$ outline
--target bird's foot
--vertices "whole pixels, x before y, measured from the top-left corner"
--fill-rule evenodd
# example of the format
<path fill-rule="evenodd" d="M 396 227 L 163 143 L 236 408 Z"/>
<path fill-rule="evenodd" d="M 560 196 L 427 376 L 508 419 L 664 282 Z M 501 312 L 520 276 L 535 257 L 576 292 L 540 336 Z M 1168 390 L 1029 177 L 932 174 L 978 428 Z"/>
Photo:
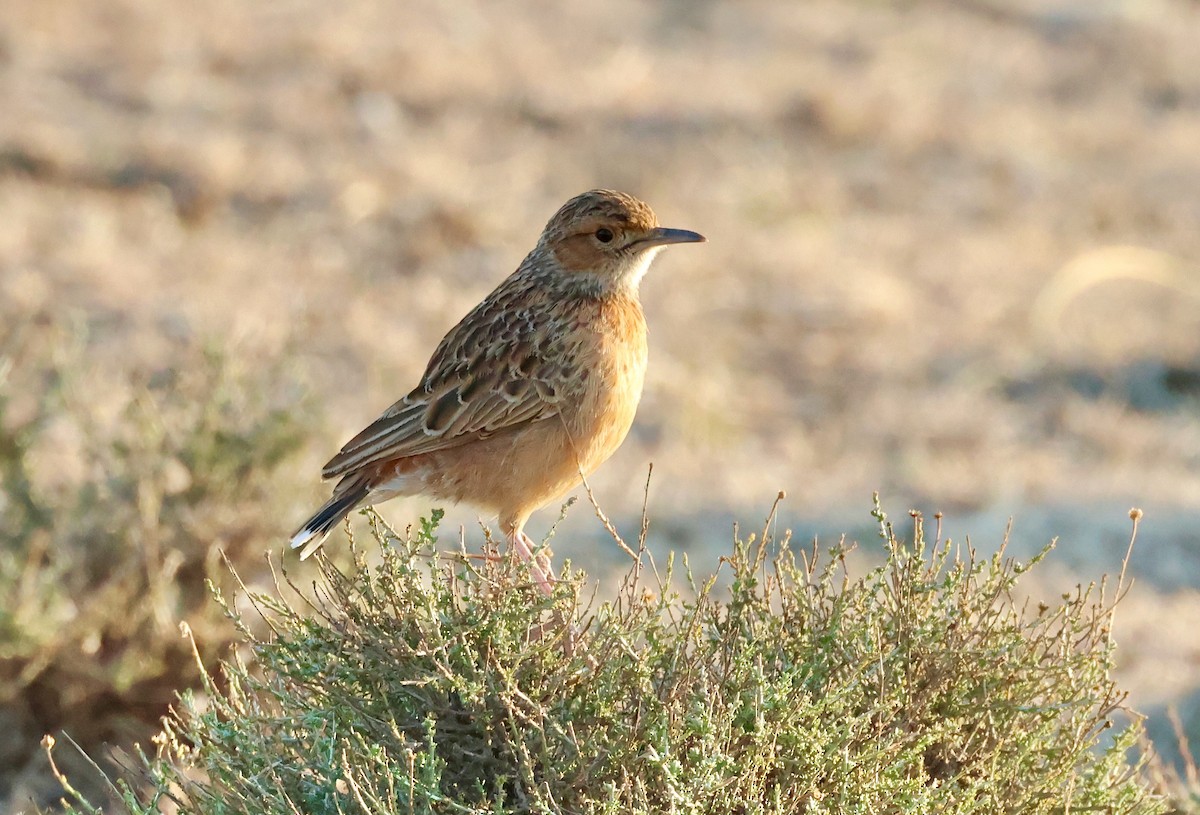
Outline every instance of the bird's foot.
<path fill-rule="evenodd" d="M 532 539 L 522 531 L 508 537 L 509 544 L 520 559 L 528 563 L 535 582 L 544 595 L 549 596 L 552 592 L 552 587 L 555 582 L 552 565 L 549 556 L 545 554 L 535 554 L 536 545 Z"/>

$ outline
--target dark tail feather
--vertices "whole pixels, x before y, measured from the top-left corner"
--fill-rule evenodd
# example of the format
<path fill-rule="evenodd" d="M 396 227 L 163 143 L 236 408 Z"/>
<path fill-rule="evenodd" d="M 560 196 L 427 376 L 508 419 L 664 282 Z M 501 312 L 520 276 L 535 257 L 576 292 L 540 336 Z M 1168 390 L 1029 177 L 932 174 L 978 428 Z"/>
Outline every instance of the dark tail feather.
<path fill-rule="evenodd" d="M 319 549 L 329 534 L 369 493 L 370 489 L 366 483 L 360 483 L 341 490 L 335 490 L 334 496 L 317 510 L 291 537 L 290 546 L 294 549 L 301 548 L 300 560 L 306 559 Z"/>

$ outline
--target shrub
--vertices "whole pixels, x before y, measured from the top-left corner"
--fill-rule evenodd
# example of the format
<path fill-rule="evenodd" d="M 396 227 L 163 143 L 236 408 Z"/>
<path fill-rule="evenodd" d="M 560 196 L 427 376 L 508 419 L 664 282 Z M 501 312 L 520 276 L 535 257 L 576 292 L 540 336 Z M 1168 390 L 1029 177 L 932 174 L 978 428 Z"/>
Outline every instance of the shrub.
<path fill-rule="evenodd" d="M 219 549 L 248 573 L 265 569 L 260 552 L 283 531 L 269 507 L 283 477 L 277 470 L 299 445 L 309 414 L 269 386 L 277 372 L 260 362 L 253 377 L 231 357 L 192 345 L 178 350 L 176 369 L 149 372 L 101 370 L 88 355 L 87 336 L 61 319 L 9 320 L 0 331 L 0 616 L 0 811 L 5 797 L 21 808 L 31 799 L 54 800 L 61 792 L 38 745 L 43 734 L 65 729 L 91 753 L 107 742 L 129 745 L 154 734 L 178 691 L 201 681 L 189 646 L 178 638 L 177 620 L 187 616 L 215 653 L 234 636 L 205 588 L 205 576 L 229 577 L 218 558 Z"/>
<path fill-rule="evenodd" d="M 399 536 L 370 514 L 381 557 L 371 566 L 360 550 L 346 572 L 324 560 L 318 581 L 306 589 L 289 582 L 248 596 L 270 630 L 263 638 L 231 599 L 217 596 L 252 651 L 254 666 L 235 654 L 198 694 L 185 693 L 141 771 L 116 782 L 127 811 L 218 813 L 1157 813 L 1164 807 L 1148 790 L 1133 750 L 1141 728 L 1110 678 L 1114 588 L 1103 583 L 1077 587 L 1049 605 L 1017 606 L 1012 586 L 1049 551 L 1026 563 L 926 538 L 918 516 L 911 543 L 899 540 L 878 507 L 885 561 L 857 579 L 846 574 L 846 545 L 800 552 L 767 533 L 737 541 L 717 580 L 698 581 L 670 561 L 659 575 L 644 552 L 611 602 L 585 601 L 583 578 L 568 571 L 547 599 L 532 586 L 527 569 L 489 551 L 494 560 L 437 554 L 436 515 L 416 530 Z M 680 576 L 689 584 L 683 593 L 667 588 Z"/>

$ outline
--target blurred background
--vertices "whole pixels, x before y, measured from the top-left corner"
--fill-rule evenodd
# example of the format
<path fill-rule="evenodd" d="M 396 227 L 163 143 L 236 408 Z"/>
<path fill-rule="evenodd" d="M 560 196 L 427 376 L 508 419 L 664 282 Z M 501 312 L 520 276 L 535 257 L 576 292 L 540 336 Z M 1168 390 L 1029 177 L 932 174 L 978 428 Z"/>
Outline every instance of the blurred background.
<path fill-rule="evenodd" d="M 1169 705 L 1200 738 L 1200 13 L 1196 0 L 1032 0 L 541 2 L 207 2 L 6 0 L 0 8 L 0 709 L 0 804 L 13 810 L 58 796 L 38 740 L 64 728 L 91 749 L 146 740 L 175 691 L 196 679 L 177 621 L 193 623 L 206 661 L 225 656 L 231 634 L 208 600 L 203 577 L 223 581 L 222 550 L 254 581 L 295 524 L 327 494 L 318 469 L 342 442 L 414 385 L 440 336 L 518 263 L 561 202 L 590 187 L 618 187 L 649 201 L 664 224 L 704 232 L 710 243 L 666 252 L 642 285 L 652 344 L 646 394 L 631 438 L 591 481 L 597 499 L 627 538 L 637 537 L 648 464 L 651 549 L 686 551 L 698 572 L 714 569 L 737 521 L 757 529 L 779 489 L 788 491 L 779 518 L 802 541 L 853 538 L 872 548 L 871 491 L 898 521 L 911 509 L 944 513 L 943 534 L 994 552 L 1012 518 L 1011 552 L 1024 558 L 1058 537 L 1049 566 L 1025 589 L 1054 595 L 1122 568 L 1134 505 L 1146 511 L 1129 569 L 1136 582 L 1117 614 L 1118 677 L 1170 756 Z M 605 584 L 628 566 L 584 501 L 559 526 L 554 549 Z M 403 499 L 381 509 L 400 528 L 429 511 L 428 501 Z M 459 508 L 445 527 L 480 539 L 475 513 Z M 558 515 L 551 506 L 530 527 L 544 533 Z"/>

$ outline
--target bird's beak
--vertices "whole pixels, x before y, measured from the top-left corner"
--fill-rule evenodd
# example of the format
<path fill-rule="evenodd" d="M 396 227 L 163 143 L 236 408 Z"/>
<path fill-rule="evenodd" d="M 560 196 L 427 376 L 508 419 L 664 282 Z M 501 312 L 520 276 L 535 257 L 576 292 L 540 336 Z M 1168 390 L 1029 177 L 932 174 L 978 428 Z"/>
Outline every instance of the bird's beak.
<path fill-rule="evenodd" d="M 701 234 L 688 230 L 658 227 L 648 232 L 645 237 L 636 242 L 640 248 L 646 248 L 671 244 L 695 242 L 705 242 L 706 238 Z"/>

